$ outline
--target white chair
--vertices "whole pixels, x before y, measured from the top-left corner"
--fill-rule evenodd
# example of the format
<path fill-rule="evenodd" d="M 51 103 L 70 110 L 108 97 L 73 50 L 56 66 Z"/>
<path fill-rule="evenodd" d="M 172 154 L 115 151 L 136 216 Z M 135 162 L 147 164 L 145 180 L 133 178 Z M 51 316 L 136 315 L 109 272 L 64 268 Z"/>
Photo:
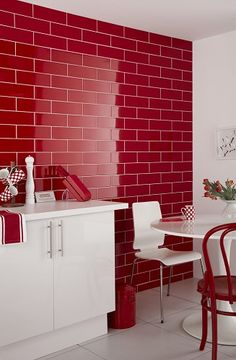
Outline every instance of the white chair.
<path fill-rule="evenodd" d="M 133 276 L 136 262 L 140 259 L 151 260 L 156 260 L 160 262 L 160 299 L 161 323 L 164 323 L 163 302 L 163 265 L 170 267 L 170 272 L 168 285 L 167 296 L 169 295 L 170 285 L 173 268 L 172 266 L 198 260 L 200 260 L 202 270 L 203 270 L 200 253 L 193 251 L 174 251 L 164 247 L 158 248 L 164 244 L 165 235 L 158 232 L 151 227 L 151 223 L 162 218 L 162 217 L 159 201 L 149 201 L 147 202 L 143 202 L 133 203 L 132 207 L 134 226 L 134 240 L 133 247 L 135 251 L 135 257 L 133 264 L 131 278 L 131 285 L 133 282 Z"/>

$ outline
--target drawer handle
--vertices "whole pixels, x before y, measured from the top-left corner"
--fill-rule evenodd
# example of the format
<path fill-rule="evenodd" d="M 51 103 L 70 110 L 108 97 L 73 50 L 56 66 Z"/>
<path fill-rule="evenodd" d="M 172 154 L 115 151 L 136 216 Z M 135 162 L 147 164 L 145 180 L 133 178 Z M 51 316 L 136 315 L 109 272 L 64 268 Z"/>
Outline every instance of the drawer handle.
<path fill-rule="evenodd" d="M 60 227 L 60 235 L 61 245 L 59 249 L 58 248 L 58 252 L 60 252 L 62 257 L 64 256 L 64 248 L 63 244 L 64 246 L 63 237 L 63 224 L 62 219 L 58 225 L 59 229 Z"/>
<path fill-rule="evenodd" d="M 47 252 L 52 260 L 53 254 L 53 241 L 52 226 L 52 221 L 50 221 L 50 223 L 47 227 L 49 230 L 49 248 Z"/>

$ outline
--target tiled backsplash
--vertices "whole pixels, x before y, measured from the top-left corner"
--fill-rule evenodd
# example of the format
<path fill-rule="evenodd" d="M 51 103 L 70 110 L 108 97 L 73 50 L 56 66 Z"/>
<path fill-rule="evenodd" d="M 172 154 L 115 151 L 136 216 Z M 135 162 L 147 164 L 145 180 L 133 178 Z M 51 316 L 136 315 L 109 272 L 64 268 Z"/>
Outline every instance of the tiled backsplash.
<path fill-rule="evenodd" d="M 35 182 L 37 191 L 53 189 L 59 199 L 63 190 L 62 182 L 55 172 L 55 166 L 60 164 L 81 178 L 91 191 L 93 199 L 110 199 L 130 202 L 155 199 L 160 201 L 164 215 L 178 214 L 183 204 L 192 202 L 192 42 L 98 21 L 14 0 L 0 2 L 0 166 L 8 166 L 12 160 L 24 167 L 24 158 L 29 154 L 35 157 Z M 118 281 L 128 281 L 133 258 L 132 245 L 133 230 L 131 210 L 118 212 L 116 222 L 116 276 Z M 138 264 L 137 284 L 139 290 L 157 285 L 159 277 L 157 263 L 143 262 Z M 183 265 L 175 268 L 175 280 L 192 276 L 192 265 Z M 175 248 L 191 249 L 191 241 L 168 237 L 167 242 L 176 244 Z M 22 185 L 20 199 L 24 198 L 24 186 Z"/>

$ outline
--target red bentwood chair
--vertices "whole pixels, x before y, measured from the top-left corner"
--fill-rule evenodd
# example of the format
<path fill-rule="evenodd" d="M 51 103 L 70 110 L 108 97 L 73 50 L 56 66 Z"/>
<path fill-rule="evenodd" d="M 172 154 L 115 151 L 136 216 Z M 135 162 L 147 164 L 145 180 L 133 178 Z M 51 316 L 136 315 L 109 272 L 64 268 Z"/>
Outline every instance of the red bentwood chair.
<path fill-rule="evenodd" d="M 204 350 L 207 338 L 208 322 L 208 312 L 211 312 L 212 330 L 212 360 L 217 360 L 218 333 L 217 330 L 217 315 L 236 316 L 236 312 L 230 312 L 217 308 L 217 300 L 227 302 L 232 305 L 236 298 L 236 276 L 232 275 L 228 258 L 226 252 L 226 245 L 227 239 L 236 240 L 236 234 L 231 234 L 234 230 L 236 233 L 236 223 L 229 223 L 214 227 L 209 231 L 206 234 L 203 240 L 202 247 L 206 270 L 204 274 L 204 278 L 198 281 L 198 290 L 202 296 L 201 302 L 202 308 L 202 337 L 200 345 L 200 350 Z M 220 246 L 220 256 L 222 254 L 224 270 L 224 275 L 216 275 L 215 271 L 213 268 L 208 247 L 209 243 L 208 242 L 211 237 L 213 237 L 212 241 L 216 241 Z"/>

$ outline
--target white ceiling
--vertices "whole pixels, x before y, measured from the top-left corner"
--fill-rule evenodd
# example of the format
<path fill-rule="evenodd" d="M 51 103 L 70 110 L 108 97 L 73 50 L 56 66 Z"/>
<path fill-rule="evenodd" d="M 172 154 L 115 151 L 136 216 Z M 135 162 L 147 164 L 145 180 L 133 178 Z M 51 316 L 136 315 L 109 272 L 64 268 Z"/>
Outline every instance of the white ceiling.
<path fill-rule="evenodd" d="M 44 6 L 87 17 L 134 28 L 190 40 L 196 40 L 235 30 L 236 30 L 236 0 L 24 0 L 25 2 L 34 3 L 38 5 Z"/>

